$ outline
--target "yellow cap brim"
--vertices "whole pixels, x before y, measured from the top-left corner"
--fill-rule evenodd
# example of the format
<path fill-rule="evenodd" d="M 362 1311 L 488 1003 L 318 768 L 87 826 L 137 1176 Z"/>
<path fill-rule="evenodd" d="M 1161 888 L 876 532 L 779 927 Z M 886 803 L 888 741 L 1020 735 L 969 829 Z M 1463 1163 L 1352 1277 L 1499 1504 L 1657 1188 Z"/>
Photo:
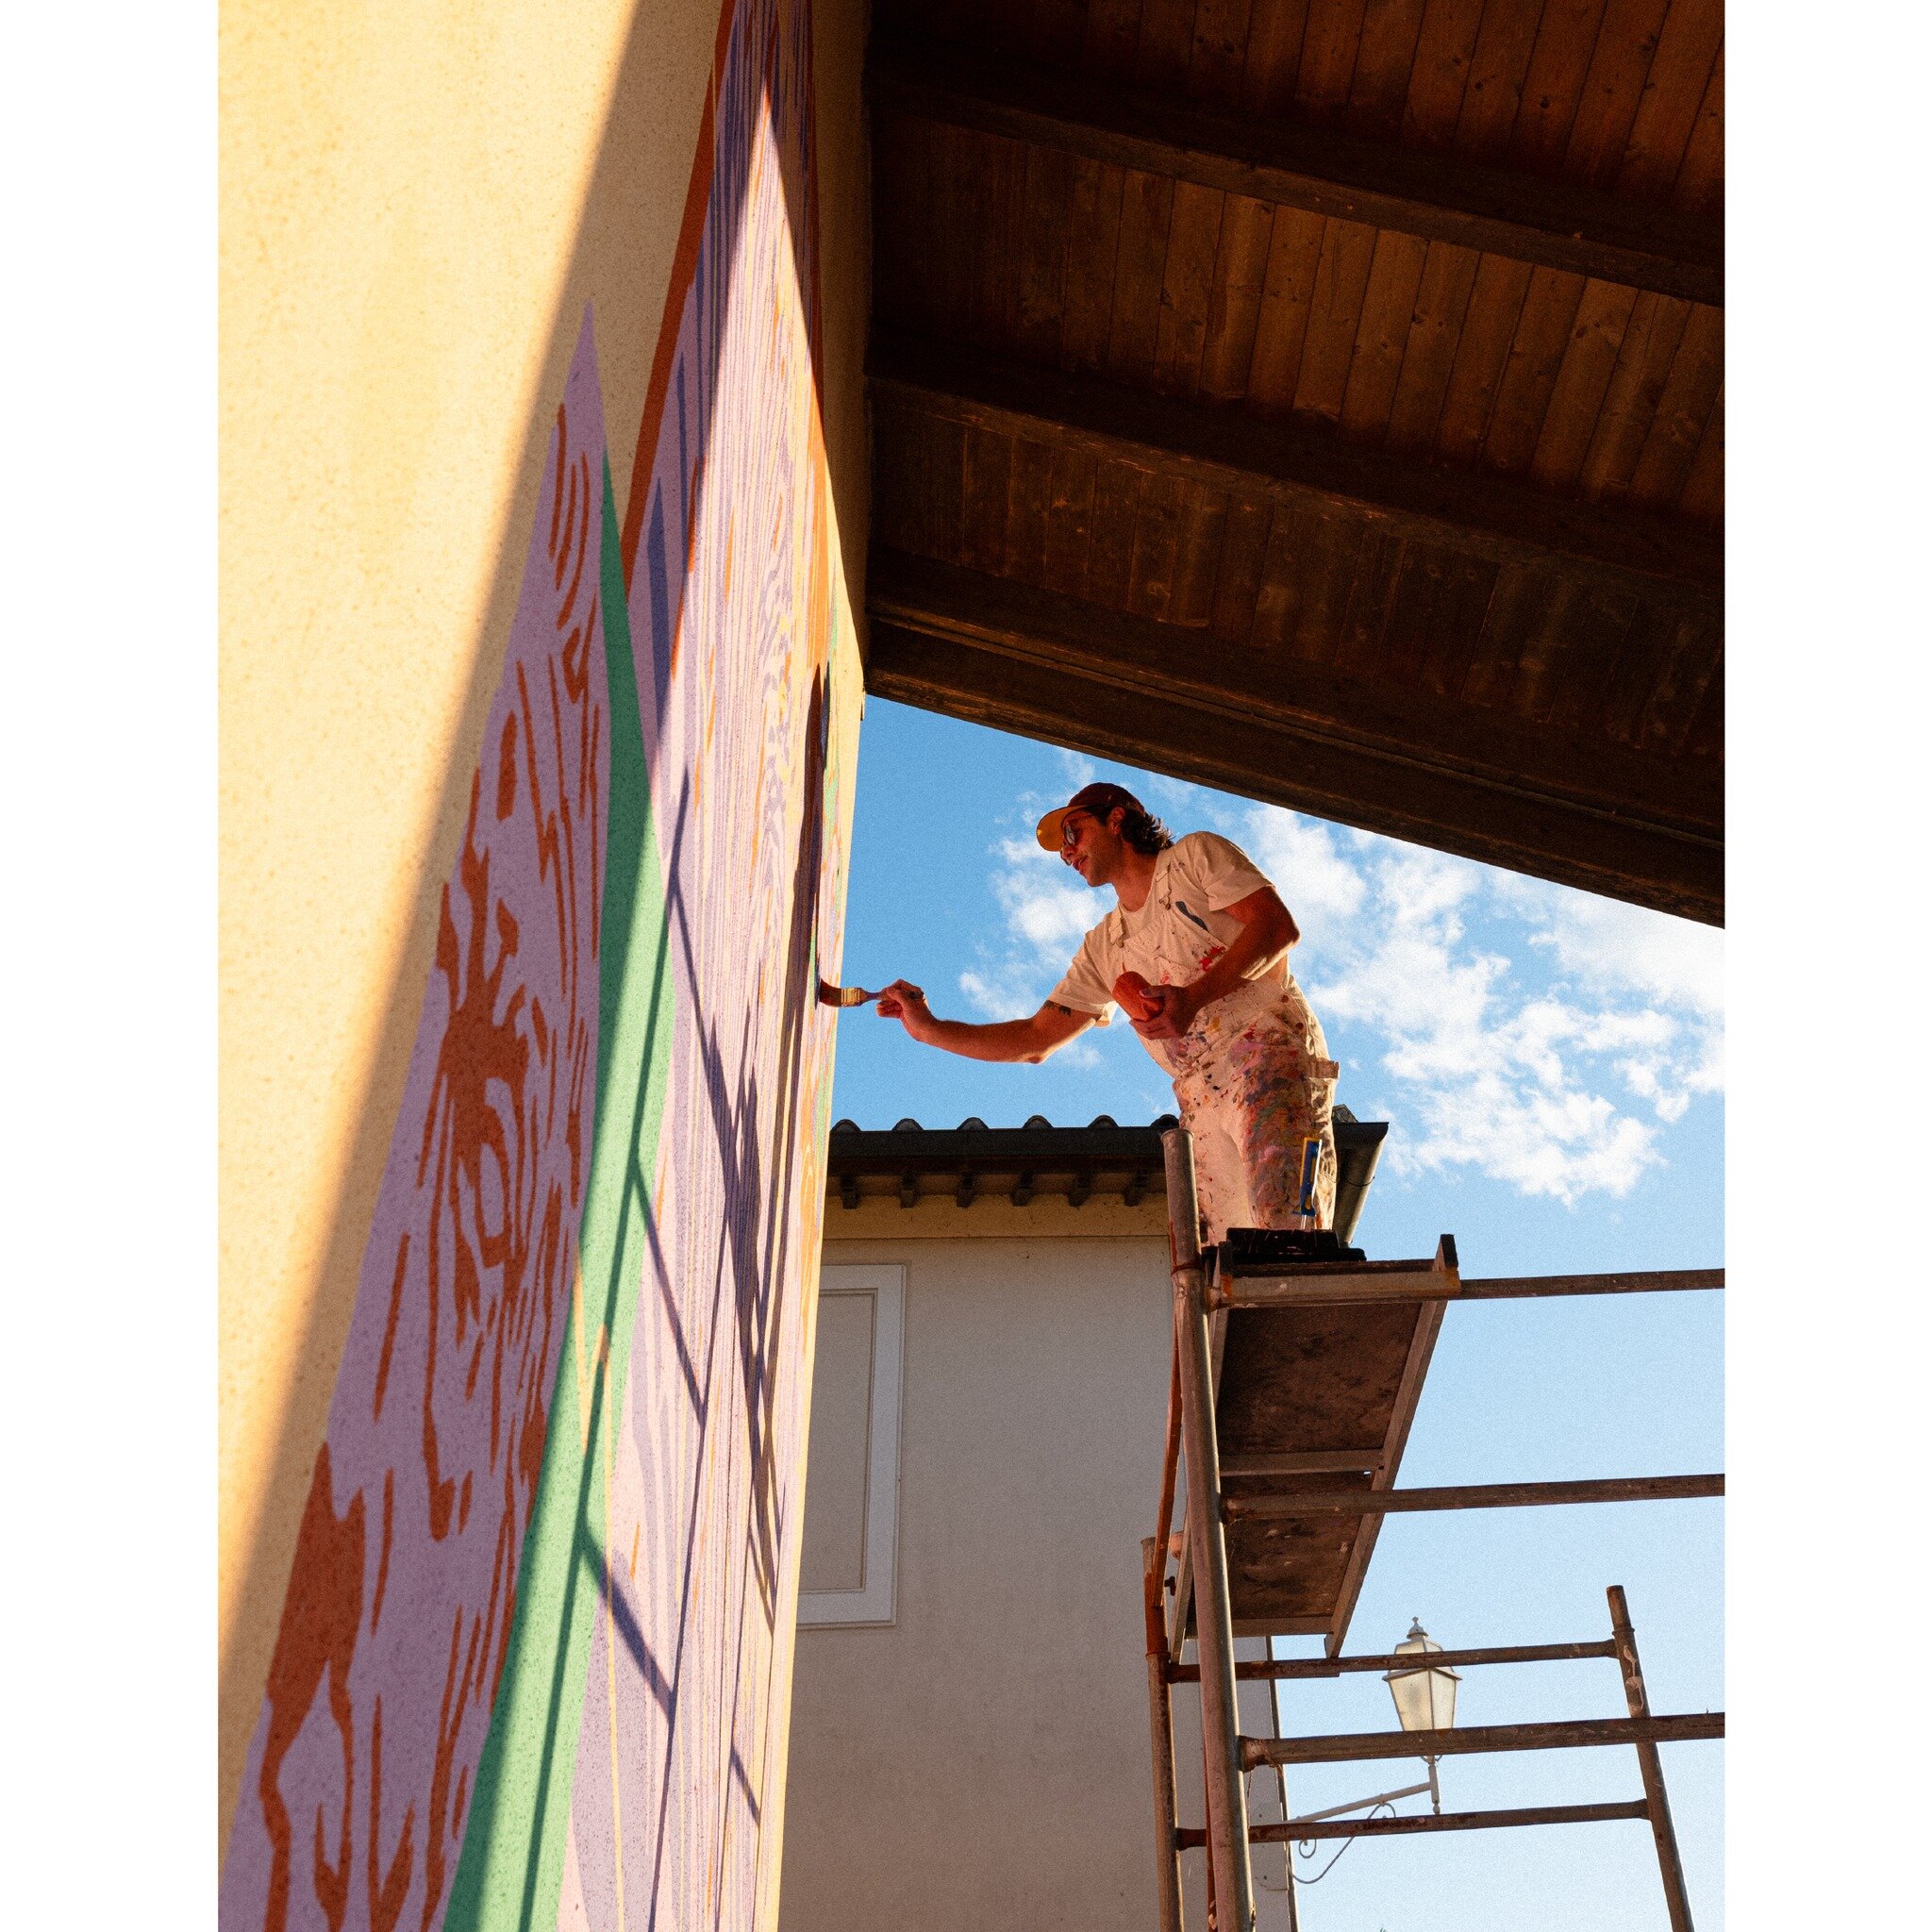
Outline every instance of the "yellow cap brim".
<path fill-rule="evenodd" d="M 1048 813 L 1039 823 L 1037 828 L 1037 840 L 1041 848 L 1049 852 L 1059 852 L 1061 845 L 1061 828 L 1068 808 L 1061 808 Z"/>

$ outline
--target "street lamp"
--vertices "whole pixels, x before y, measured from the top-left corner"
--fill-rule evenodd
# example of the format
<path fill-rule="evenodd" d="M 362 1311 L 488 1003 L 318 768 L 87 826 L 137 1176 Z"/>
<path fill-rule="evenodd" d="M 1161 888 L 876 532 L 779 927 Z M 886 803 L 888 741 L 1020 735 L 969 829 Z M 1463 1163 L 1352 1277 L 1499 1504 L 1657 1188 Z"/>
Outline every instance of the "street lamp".
<path fill-rule="evenodd" d="M 1385 1675 L 1403 1728 L 1408 1731 L 1446 1730 L 1454 1726 L 1458 1674 L 1445 1665 L 1390 1670 Z M 1442 1651 L 1442 1646 L 1427 1636 L 1418 1619 L 1413 1619 L 1407 1638 L 1396 1646 L 1394 1655 L 1422 1657 Z M 1441 1812 L 1437 1777 L 1437 1758 L 1427 1757 L 1428 1787 L 1436 1813 Z"/>
<path fill-rule="evenodd" d="M 1424 1659 L 1444 1648 L 1430 1639 L 1418 1619 L 1412 1618 L 1410 1632 L 1391 1655 L 1418 1659 L 1415 1664 L 1393 1668 L 1384 1674 L 1404 1732 L 1446 1730 L 1453 1727 L 1458 1674 L 1444 1664 L 1429 1664 Z M 1428 1791 L 1436 1814 L 1441 1811 L 1435 1757 L 1424 1757 L 1428 1773 L 1427 1782 L 1379 1793 L 1374 1796 L 1306 1813 L 1291 1821 L 1291 1824 L 1313 1823 L 1356 1812 L 1393 1807 L 1395 1801 Z M 1291 1932 L 1298 1924 L 1292 1856 L 1287 1860 L 1286 1877 Z M 1301 1856 L 1307 1859 L 1315 1854 L 1312 1840 L 1297 1842 Z M 1282 1791 L 1283 1810 L 1288 1811 L 1285 1786 Z M 1316 1878 L 1326 1875 L 1333 1859 Z"/>
<path fill-rule="evenodd" d="M 1404 1731 L 1428 1731 L 1453 1728 L 1458 1674 L 1445 1665 L 1419 1664 L 1384 1673 Z M 1427 1757 L 1428 1781 L 1301 1815 L 1292 1823 L 1310 1823 L 1374 1808 L 1428 1791 L 1437 1814 L 1441 1810 L 1435 1758 Z M 1391 1655 L 1424 1657 L 1443 1647 L 1431 1639 L 1414 1618 L 1407 1637 Z"/>

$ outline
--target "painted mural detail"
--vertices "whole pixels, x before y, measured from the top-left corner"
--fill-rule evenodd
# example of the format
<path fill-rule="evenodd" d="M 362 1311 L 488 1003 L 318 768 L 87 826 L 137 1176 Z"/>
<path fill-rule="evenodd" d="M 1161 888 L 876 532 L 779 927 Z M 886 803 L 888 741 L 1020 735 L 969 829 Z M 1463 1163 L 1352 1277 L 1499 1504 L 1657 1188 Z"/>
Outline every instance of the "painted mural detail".
<path fill-rule="evenodd" d="M 774 1921 L 801 1484 L 833 1027 L 812 995 L 839 960 L 858 685 L 818 412 L 815 208 L 808 0 L 727 3 L 621 543 L 588 312 L 558 413 L 518 609 L 441 910 L 436 956 L 222 1880 L 224 1927 L 763 1926 Z"/>
<path fill-rule="evenodd" d="M 719 67 L 713 123 L 715 165 L 662 375 L 662 415 L 646 417 L 633 480 L 630 616 L 651 748 L 653 818 L 662 856 L 675 1020 L 651 1245 L 608 1490 L 608 1533 L 584 1703 L 558 1925 L 609 1932 L 627 1924 L 748 1927 L 771 1921 L 778 1833 L 762 1828 L 780 1796 L 796 1592 L 796 1524 L 808 1387 L 808 1296 L 815 1296 L 834 1029 L 814 997 L 822 958 L 837 959 L 844 869 L 842 793 L 857 740 L 856 652 L 834 648 L 834 587 L 840 574 L 815 383 L 808 14 L 805 7 L 741 0 Z"/>
<path fill-rule="evenodd" d="M 430 1924 L 447 1888 L 512 1625 L 522 1549 L 536 1493 L 577 1254 L 597 1073 L 599 899 L 608 775 L 606 679 L 601 620 L 605 455 L 598 377 L 587 325 L 558 413 L 525 575 L 453 875 L 442 894 L 434 964 L 297 1552 L 223 1880 L 224 1924 L 388 1928 Z"/>

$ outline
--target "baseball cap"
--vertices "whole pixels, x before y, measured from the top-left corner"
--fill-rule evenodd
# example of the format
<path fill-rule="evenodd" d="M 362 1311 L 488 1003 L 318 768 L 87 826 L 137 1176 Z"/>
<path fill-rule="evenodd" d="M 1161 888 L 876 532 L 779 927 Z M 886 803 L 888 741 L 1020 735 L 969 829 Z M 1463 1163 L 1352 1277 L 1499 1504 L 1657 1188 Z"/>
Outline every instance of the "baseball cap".
<path fill-rule="evenodd" d="M 1062 823 L 1068 814 L 1076 810 L 1087 811 L 1103 820 L 1118 806 L 1138 813 L 1144 813 L 1144 808 L 1133 794 L 1121 786 L 1099 781 L 1082 788 L 1062 807 L 1046 814 L 1037 824 L 1038 844 L 1049 852 L 1060 851 Z"/>

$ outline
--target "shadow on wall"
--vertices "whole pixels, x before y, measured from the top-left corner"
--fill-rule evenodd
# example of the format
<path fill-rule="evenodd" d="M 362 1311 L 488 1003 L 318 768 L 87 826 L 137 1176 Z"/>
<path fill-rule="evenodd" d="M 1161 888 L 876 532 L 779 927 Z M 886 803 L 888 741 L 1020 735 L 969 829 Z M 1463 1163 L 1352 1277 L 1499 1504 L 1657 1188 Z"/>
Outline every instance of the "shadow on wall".
<path fill-rule="evenodd" d="M 789 1659 L 785 1538 L 829 1095 L 830 1024 L 811 996 L 839 956 L 855 674 L 841 694 L 838 546 L 821 425 L 808 16 L 803 0 L 732 0 L 721 22 L 713 87 L 633 471 L 624 581 L 585 291 L 595 283 L 605 332 L 634 323 L 608 295 L 635 212 L 625 151 L 649 139 L 637 108 L 650 37 L 641 15 L 628 41 L 522 460 L 544 483 L 505 535 L 458 743 L 484 747 L 475 768 L 453 765 L 416 892 L 422 929 L 398 967 L 305 1342 L 311 1398 L 287 1416 L 222 1661 L 224 1842 L 262 1681 L 269 1685 L 246 1805 L 259 1797 L 258 1890 L 229 1867 L 223 1918 L 347 1922 L 430 1924 L 447 1886 L 449 1923 L 530 1924 L 623 1893 L 626 1820 L 634 1890 L 682 1917 L 729 1885 L 756 1915 L 766 1752 Z M 721 1874 L 727 1797 L 691 1807 L 691 1781 L 726 1761 L 752 1830 Z M 608 1755 L 575 1747 L 587 1693 L 608 1721 Z M 329 1442 L 314 1451 L 330 1382 Z M 503 675 L 487 641 L 511 638 Z"/>
<path fill-rule="evenodd" d="M 380 1181 L 400 1104 L 436 941 L 435 906 L 460 842 L 472 770 L 461 750 L 479 744 L 501 668 L 499 649 L 517 608 L 537 491 L 532 487 L 517 491 L 499 539 L 485 614 L 471 648 L 473 669 L 452 742 L 459 749 L 445 774 L 434 822 L 409 897 L 418 912 L 383 1002 L 383 1020 L 362 1094 L 299 1357 L 304 1369 L 265 1478 L 259 1532 L 245 1559 L 221 1657 L 221 1779 L 224 1848 L 294 1548 L 295 1525 L 317 1451 Z M 625 258 L 634 223 L 633 156 L 651 140 L 642 79 L 652 63 L 650 8 L 640 6 L 628 36 L 561 298 L 551 324 L 517 466 L 521 479 L 540 475 L 555 425 L 555 398 L 562 391 L 581 324 L 585 290 L 612 281 L 609 266 Z"/>

